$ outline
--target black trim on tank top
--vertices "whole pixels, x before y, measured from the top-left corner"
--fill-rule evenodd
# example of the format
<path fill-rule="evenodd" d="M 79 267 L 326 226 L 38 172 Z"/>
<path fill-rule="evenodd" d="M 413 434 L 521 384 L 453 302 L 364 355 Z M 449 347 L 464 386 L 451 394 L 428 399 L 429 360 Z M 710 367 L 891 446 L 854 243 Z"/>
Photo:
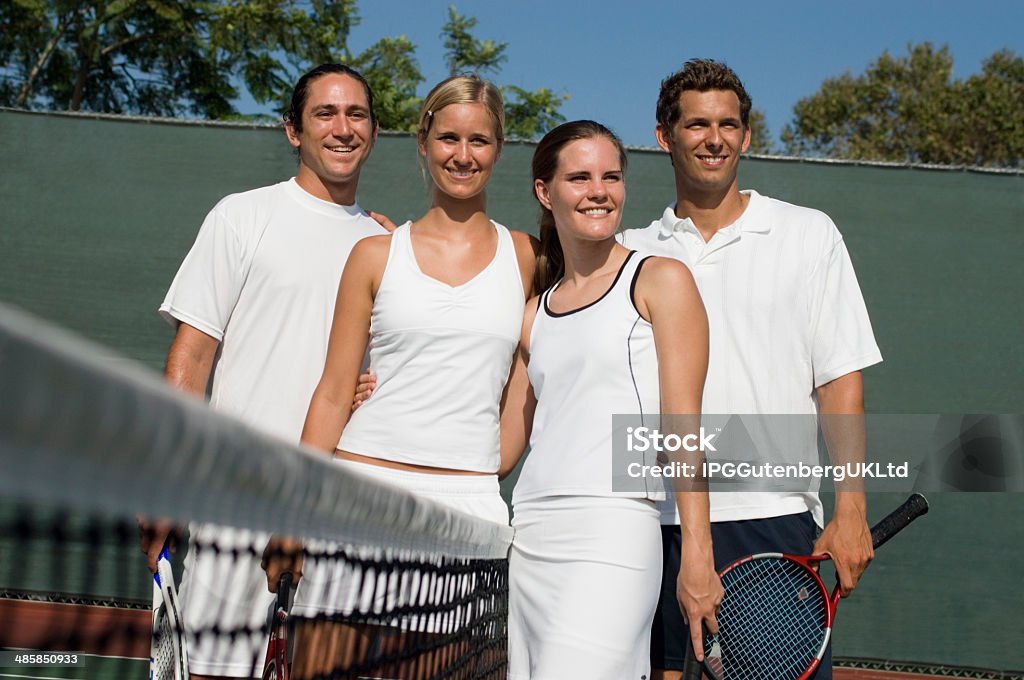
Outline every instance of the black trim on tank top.
<path fill-rule="evenodd" d="M 644 318 L 637 306 L 635 298 L 635 290 L 641 269 L 646 262 L 656 256 L 649 255 L 645 257 L 638 263 L 631 282 L 630 289 L 630 300 L 635 310 L 640 317 Z M 649 323 L 646 319 L 643 320 Z"/>
<path fill-rule="evenodd" d="M 548 305 L 549 297 L 557 285 L 550 287 L 543 299 L 543 306 L 546 313 L 550 316 L 556 318 L 568 316 L 584 310 L 595 305 L 605 298 L 616 286 L 626 266 L 637 251 L 631 250 L 623 262 L 618 271 L 614 280 L 607 290 L 597 299 L 581 307 L 560 313 L 553 312 Z"/>

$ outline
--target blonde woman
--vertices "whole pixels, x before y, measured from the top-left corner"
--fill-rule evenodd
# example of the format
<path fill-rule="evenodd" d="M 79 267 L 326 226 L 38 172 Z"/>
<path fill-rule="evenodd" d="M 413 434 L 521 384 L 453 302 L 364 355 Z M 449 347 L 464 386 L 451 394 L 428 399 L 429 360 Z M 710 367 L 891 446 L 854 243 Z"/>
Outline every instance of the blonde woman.
<path fill-rule="evenodd" d="M 404 488 L 470 514 L 507 524 L 508 510 L 499 493 L 499 405 L 519 336 L 525 300 L 531 295 L 537 244 L 528 234 L 510 231 L 487 217 L 485 190 L 503 146 L 504 115 L 501 97 L 494 85 L 474 76 L 456 76 L 437 85 L 424 100 L 417 133 L 419 156 L 431 184 L 431 207 L 421 218 L 399 226 L 392 234 L 365 239 L 355 246 L 342 276 L 324 371 L 310 403 L 301 441 L 332 455 L 339 465 Z M 299 617 L 330 613 L 338 602 L 315 601 L 332 587 L 316 581 L 338 576 L 315 572 L 300 580 L 292 615 Z M 337 660 L 322 652 L 332 644 L 298 630 L 296 663 L 303 651 L 313 650 L 314 673 L 330 672 Z M 353 414 L 351 407 L 367 344 L 377 384 L 373 395 Z M 280 565 L 273 565 L 267 575 L 273 581 Z"/>

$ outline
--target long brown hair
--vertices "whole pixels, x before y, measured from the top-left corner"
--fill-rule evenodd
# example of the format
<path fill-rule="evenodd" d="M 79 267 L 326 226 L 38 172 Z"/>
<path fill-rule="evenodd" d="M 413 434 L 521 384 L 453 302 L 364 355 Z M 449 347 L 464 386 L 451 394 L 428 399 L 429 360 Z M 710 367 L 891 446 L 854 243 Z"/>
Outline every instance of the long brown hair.
<path fill-rule="evenodd" d="M 623 174 L 627 166 L 627 155 L 621 140 L 608 128 L 592 120 L 581 120 L 568 122 L 558 126 L 546 134 L 539 143 L 534 153 L 532 161 L 532 173 L 534 184 L 538 179 L 548 184 L 552 181 L 557 171 L 560 154 L 563 148 L 573 141 L 598 137 L 605 137 L 617 147 Z M 539 220 L 539 235 L 540 245 L 534 282 L 534 292 L 541 293 L 552 285 L 562 276 L 564 269 L 564 255 L 558 238 L 553 213 L 542 204 Z"/>

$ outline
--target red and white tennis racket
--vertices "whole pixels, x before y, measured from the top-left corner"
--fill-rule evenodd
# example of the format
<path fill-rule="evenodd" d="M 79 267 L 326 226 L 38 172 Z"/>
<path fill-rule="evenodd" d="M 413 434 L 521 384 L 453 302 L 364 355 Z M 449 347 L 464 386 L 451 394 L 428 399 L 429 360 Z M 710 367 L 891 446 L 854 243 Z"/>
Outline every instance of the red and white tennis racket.
<path fill-rule="evenodd" d="M 270 636 L 262 679 L 267 680 L 288 680 L 288 639 L 287 635 L 288 607 L 289 594 L 293 577 L 291 572 L 282 572 L 278 586 L 277 600 L 271 622 Z"/>
<path fill-rule="evenodd" d="M 188 665 L 183 622 L 181 617 L 169 554 L 166 543 L 157 560 L 157 571 L 154 575 L 153 604 L 153 631 L 151 643 L 150 670 L 150 680 L 185 680 L 188 676 Z"/>
<path fill-rule="evenodd" d="M 838 583 L 830 594 L 815 568 L 828 556 L 798 556 L 780 553 L 762 553 L 738 559 L 719 573 L 726 594 L 717 617 L 719 634 L 705 636 L 704 672 L 714 680 L 806 680 L 818 666 L 828 644 L 840 595 Z M 879 547 L 928 510 L 928 504 L 923 495 L 915 494 L 871 529 L 874 548 Z"/>

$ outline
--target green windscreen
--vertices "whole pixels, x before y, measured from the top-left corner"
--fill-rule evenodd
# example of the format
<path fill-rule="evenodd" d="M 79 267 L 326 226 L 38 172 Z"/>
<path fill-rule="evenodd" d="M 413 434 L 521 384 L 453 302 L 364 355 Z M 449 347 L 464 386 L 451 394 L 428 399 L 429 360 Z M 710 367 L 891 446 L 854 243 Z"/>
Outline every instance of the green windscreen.
<path fill-rule="evenodd" d="M 0 112 L 0 300 L 69 328 L 159 371 L 173 333 L 155 313 L 206 212 L 224 195 L 276 182 L 294 175 L 298 160 L 280 129 Z M 867 409 L 874 413 L 1024 413 L 1024 266 L 1024 179 L 1021 175 L 752 158 L 741 161 L 740 187 L 827 212 L 845 236 L 885 362 L 865 371 Z M 1017 592 L 1014 565 L 1024 561 L 1024 527 L 1018 494 L 943 493 L 932 498 L 932 512 L 885 548 L 865 575 L 860 591 L 839 606 L 834 654 L 1011 669 L 1024 668 L 1019 640 L 1021 605 L 1005 594 Z M 429 199 L 412 136 L 381 136 L 361 177 L 359 203 L 400 223 L 423 213 Z M 536 233 L 537 206 L 532 196 L 529 165 L 534 145 L 509 143 L 504 150 L 488 190 L 488 213 L 506 226 Z M 645 226 L 658 218 L 675 195 L 670 162 L 661 151 L 631 150 L 625 227 Z M 900 572 L 905 555 L 927 556 L 924 573 Z M 872 500 L 872 516 L 878 519 L 901 499 L 885 496 Z"/>

